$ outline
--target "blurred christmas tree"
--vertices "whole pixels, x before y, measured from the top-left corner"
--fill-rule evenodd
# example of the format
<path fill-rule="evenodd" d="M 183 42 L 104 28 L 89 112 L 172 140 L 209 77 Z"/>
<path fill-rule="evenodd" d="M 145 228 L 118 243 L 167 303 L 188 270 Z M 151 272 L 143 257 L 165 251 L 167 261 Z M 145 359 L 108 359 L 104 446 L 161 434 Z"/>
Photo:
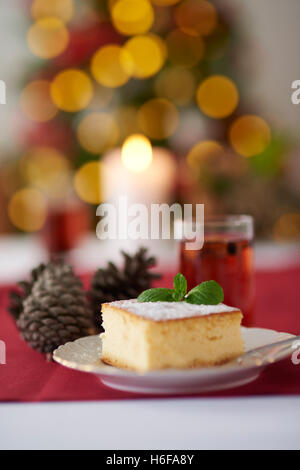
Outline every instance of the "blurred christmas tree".
<path fill-rule="evenodd" d="M 288 212 L 296 212 L 299 205 L 299 195 L 292 191 L 284 179 L 290 147 L 285 138 L 271 131 L 270 126 L 242 96 L 245 82 L 240 65 L 241 54 L 247 55 L 247 45 L 242 42 L 235 16 L 228 1 L 188 0 L 33 0 L 28 7 L 30 22 L 26 40 L 32 53 L 33 62 L 24 82 L 21 97 L 21 108 L 27 120 L 22 136 L 24 154 L 18 164 L 19 185 L 26 188 L 13 194 L 9 207 L 11 220 L 19 228 L 26 231 L 39 230 L 46 221 L 45 206 L 49 200 L 68 198 L 74 187 L 78 198 L 88 204 L 101 203 L 101 191 L 99 185 L 99 157 L 110 149 L 123 144 L 127 137 L 137 133 L 146 135 L 153 144 L 169 147 L 177 158 L 180 177 L 178 185 L 178 198 L 184 202 L 205 202 L 207 212 L 232 212 L 253 214 L 257 221 L 260 235 L 272 235 L 275 226 L 277 239 L 281 237 L 279 217 Z M 299 219 L 291 214 L 292 227 L 286 238 L 300 237 Z M 28 217 L 24 219 L 25 210 L 29 211 Z M 32 203 L 35 199 L 33 215 Z"/>

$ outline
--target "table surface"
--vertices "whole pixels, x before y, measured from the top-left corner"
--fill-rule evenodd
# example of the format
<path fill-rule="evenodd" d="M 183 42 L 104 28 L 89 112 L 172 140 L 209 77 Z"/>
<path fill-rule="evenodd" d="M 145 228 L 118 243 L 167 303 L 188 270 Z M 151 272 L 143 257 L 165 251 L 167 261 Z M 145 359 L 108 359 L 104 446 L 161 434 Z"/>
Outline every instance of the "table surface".
<path fill-rule="evenodd" d="M 12 404 L 0 405 L 0 449 L 98 449 L 119 450 L 130 449 L 273 449 L 300 449 L 300 397 L 271 397 L 255 398 L 202 399 L 193 399 L 138 400 L 132 401 L 91 403 L 25 404 Z"/>
<path fill-rule="evenodd" d="M 196 449 L 300 449 L 300 397 L 281 397 L 219 398 L 197 398 L 138 400 L 127 400 L 110 402 L 21 404 L 0 404 L 0 449 Z M 17 239 L 0 241 L 0 281 L 8 277 L 10 281 L 15 280 L 23 269 L 27 269 L 31 263 L 36 264 L 44 255 L 42 248 L 37 248 L 32 239 Z M 275 267 L 274 260 L 281 266 L 294 259 L 295 247 L 282 247 L 278 249 L 268 246 L 257 248 L 267 254 L 265 261 L 268 268 Z M 16 250 L 13 258 L 18 261 L 13 266 L 11 259 L 12 250 Z M 79 261 L 82 255 L 79 250 L 75 255 Z M 259 256 L 260 264 L 263 259 Z"/>

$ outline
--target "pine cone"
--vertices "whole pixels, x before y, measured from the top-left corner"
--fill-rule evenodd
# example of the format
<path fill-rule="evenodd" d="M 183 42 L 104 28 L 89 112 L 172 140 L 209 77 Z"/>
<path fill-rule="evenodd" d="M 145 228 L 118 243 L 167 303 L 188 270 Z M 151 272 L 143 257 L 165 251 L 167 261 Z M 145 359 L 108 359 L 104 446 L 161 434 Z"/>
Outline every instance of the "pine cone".
<path fill-rule="evenodd" d="M 71 267 L 61 262 L 47 264 L 39 275 L 32 287 L 31 292 L 23 302 L 23 311 L 17 320 L 17 324 L 24 340 L 28 342 L 32 348 L 44 353 L 51 353 L 60 345 L 83 336 L 87 336 L 93 332 L 92 312 L 90 308 L 80 279 L 76 277 Z"/>
<path fill-rule="evenodd" d="M 39 266 L 31 271 L 30 278 L 28 281 L 22 281 L 18 283 L 19 288 L 11 291 L 10 296 L 11 303 L 10 304 L 9 311 L 16 321 L 19 317 L 23 310 L 23 302 L 30 294 L 32 290 L 33 285 L 37 280 L 39 276 L 44 270 L 46 266 L 45 264 L 40 264 Z"/>
<path fill-rule="evenodd" d="M 147 249 L 141 248 L 132 256 L 122 251 L 124 259 L 124 267 L 120 271 L 112 262 L 108 263 L 107 267 L 103 269 L 99 269 L 95 274 L 92 280 L 91 287 L 90 296 L 92 307 L 94 311 L 94 320 L 96 328 L 100 331 L 103 330 L 101 326 L 102 322 L 100 311 L 102 303 L 117 300 L 122 300 L 136 298 L 143 291 L 150 288 L 153 280 L 161 277 L 160 275 L 149 272 L 149 269 L 156 264 L 155 257 L 147 257 Z"/>

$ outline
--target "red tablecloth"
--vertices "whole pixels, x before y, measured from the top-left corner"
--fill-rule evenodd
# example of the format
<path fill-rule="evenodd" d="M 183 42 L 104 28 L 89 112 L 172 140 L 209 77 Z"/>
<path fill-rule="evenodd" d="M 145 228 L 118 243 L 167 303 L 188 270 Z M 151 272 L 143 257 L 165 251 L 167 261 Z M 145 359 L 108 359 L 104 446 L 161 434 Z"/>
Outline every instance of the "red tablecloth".
<path fill-rule="evenodd" d="M 0 365 L 0 401 L 35 401 L 84 400 L 110 400 L 134 398 L 142 398 L 146 396 L 116 391 L 103 386 L 95 376 L 70 370 L 53 363 L 46 362 L 44 356 L 30 349 L 28 345 L 20 338 L 13 321 L 7 313 L 8 288 L 1 288 L 0 293 L 0 340 L 5 341 L 7 349 L 7 365 Z M 300 310 L 299 305 L 300 267 L 278 272 L 257 272 L 257 302 L 255 326 L 270 328 L 300 335 Z M 210 394 L 210 396 L 237 396 L 279 394 L 289 394 L 300 395 L 300 366 L 293 365 L 289 359 L 269 367 L 254 383 L 235 389 L 224 392 Z M 171 283 L 172 275 L 165 275 L 164 286 Z"/>

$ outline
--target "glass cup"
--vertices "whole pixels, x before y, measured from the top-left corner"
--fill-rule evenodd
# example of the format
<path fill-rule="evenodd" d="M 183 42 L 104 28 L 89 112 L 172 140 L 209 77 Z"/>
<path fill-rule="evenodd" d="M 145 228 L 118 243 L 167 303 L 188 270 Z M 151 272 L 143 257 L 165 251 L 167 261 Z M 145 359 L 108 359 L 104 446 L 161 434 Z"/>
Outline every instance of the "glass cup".
<path fill-rule="evenodd" d="M 90 225 L 90 215 L 88 206 L 75 199 L 74 200 L 64 201 L 60 201 L 60 204 L 49 205 L 46 223 L 41 233 L 42 239 L 48 251 L 50 256 L 58 255 L 59 257 L 63 257 L 71 250 L 76 247 L 81 238 L 88 232 Z"/>
<path fill-rule="evenodd" d="M 189 290 L 204 281 L 215 280 L 224 288 L 224 303 L 241 309 L 243 316 L 243 325 L 249 326 L 253 324 L 254 304 L 255 297 L 254 282 L 253 251 L 254 230 L 253 217 L 246 215 L 224 215 L 226 216 L 207 217 L 204 221 L 204 243 L 202 249 L 192 250 L 186 246 L 191 240 L 182 239 L 180 243 L 180 272 L 186 276 Z M 193 230 L 197 230 L 197 223 L 193 222 Z"/>

